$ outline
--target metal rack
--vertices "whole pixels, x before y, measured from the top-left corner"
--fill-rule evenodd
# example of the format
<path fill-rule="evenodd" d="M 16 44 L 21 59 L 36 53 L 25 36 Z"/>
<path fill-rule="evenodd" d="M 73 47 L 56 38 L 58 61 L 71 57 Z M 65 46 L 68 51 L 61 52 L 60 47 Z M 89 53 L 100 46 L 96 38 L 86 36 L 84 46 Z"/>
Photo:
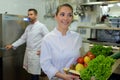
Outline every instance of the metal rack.
<path fill-rule="evenodd" d="M 90 39 L 92 36 L 92 30 L 98 30 L 96 29 L 101 30 L 99 29 L 104 30 L 115 30 L 120 31 L 120 28 L 117 28 L 105 26 L 92 26 L 94 27 L 88 26 L 78 26 L 78 28 L 83 29 L 90 29 Z M 101 44 L 109 46 L 115 46 L 119 47 L 118 51 L 119 50 L 120 51 L 120 44 L 116 43 L 108 42 L 103 42 L 97 41 L 93 39 L 94 40 L 89 40 L 86 38 L 84 38 L 83 41 L 84 43 L 97 44 Z M 95 35 L 96 37 L 96 32 Z"/>
<path fill-rule="evenodd" d="M 94 2 L 82 3 L 79 5 L 102 5 L 111 4 L 120 3 L 120 1 L 102 1 L 100 2 L 99 0 L 98 2 Z"/>

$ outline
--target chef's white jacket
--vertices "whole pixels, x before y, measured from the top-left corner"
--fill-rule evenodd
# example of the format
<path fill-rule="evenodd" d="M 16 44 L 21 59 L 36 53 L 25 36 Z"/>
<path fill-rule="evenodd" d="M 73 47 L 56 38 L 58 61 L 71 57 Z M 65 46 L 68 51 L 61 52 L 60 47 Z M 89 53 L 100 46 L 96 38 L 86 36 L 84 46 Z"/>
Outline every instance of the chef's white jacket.
<path fill-rule="evenodd" d="M 33 24 L 29 24 L 26 28 L 24 33 L 23 34 L 17 41 L 12 44 L 14 47 L 17 47 L 26 42 L 26 49 L 25 53 L 23 66 L 29 73 L 34 74 L 39 74 L 41 73 L 39 59 L 39 55 L 37 55 L 37 51 L 40 51 L 41 46 L 41 42 L 43 38 L 48 32 L 48 30 L 45 25 L 41 23 L 38 21 L 37 21 Z"/>
<path fill-rule="evenodd" d="M 69 68 L 71 64 L 72 64 L 76 63 L 76 59 L 80 56 L 80 49 L 82 44 L 82 40 L 79 34 L 75 32 L 71 31 L 68 30 L 65 36 L 62 36 L 61 32 L 58 31 L 56 27 L 52 32 L 48 33 L 44 38 L 41 45 L 41 53 L 40 60 L 41 66 L 43 70 L 47 75 L 49 79 L 49 80 L 53 80 L 54 77 L 57 72 L 60 71 L 61 73 L 65 72 L 63 70 L 63 68 Z"/>
<path fill-rule="evenodd" d="M 33 24 L 31 24 L 27 26 L 25 31 L 24 34 L 19 38 L 21 39 L 19 39 L 11 45 L 15 46 L 13 47 L 17 47 L 26 42 L 27 46 L 28 49 L 37 50 L 40 48 L 42 39 L 48 32 L 48 30 L 45 25 L 41 23 L 38 21 L 37 21 Z"/>

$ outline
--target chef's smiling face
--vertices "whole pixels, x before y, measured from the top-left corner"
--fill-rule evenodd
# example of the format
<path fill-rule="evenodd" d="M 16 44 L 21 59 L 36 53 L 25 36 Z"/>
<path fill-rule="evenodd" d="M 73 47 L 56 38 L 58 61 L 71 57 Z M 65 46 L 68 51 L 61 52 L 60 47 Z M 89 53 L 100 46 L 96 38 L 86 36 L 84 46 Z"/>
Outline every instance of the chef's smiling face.
<path fill-rule="evenodd" d="M 28 16 L 29 20 L 31 23 L 36 21 L 37 17 L 37 13 L 36 15 L 34 11 L 28 11 Z"/>
<path fill-rule="evenodd" d="M 62 6 L 59 10 L 57 14 L 55 15 L 55 19 L 56 19 L 58 23 L 58 27 L 65 29 L 69 29 L 68 28 L 71 23 L 73 19 L 73 13 L 72 9 L 67 6 Z"/>

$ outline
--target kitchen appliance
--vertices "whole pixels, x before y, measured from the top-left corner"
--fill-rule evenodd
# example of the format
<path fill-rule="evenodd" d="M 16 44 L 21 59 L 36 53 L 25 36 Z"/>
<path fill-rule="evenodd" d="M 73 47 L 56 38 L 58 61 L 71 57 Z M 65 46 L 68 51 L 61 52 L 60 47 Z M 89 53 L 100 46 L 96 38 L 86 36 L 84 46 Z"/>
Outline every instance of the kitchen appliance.
<path fill-rule="evenodd" d="M 116 43 L 120 44 L 120 30 L 97 30 L 97 40 L 103 42 L 109 42 Z"/>
<path fill-rule="evenodd" d="M 112 27 L 119 28 L 120 28 L 120 23 L 119 25 L 120 21 L 120 17 L 108 17 L 108 23 L 109 21 L 108 25 Z"/>
<path fill-rule="evenodd" d="M 27 80 L 27 79 L 29 75 L 24 70 L 22 67 L 23 60 L 25 48 L 25 44 L 19 47 L 15 50 L 11 49 L 12 50 L 7 50 L 3 47 L 5 47 L 5 45 L 13 43 L 15 41 L 21 36 L 25 29 L 28 23 L 27 19 L 24 18 L 26 18 L 25 16 L 17 15 L 4 14 L 0 14 L 0 80 Z"/>

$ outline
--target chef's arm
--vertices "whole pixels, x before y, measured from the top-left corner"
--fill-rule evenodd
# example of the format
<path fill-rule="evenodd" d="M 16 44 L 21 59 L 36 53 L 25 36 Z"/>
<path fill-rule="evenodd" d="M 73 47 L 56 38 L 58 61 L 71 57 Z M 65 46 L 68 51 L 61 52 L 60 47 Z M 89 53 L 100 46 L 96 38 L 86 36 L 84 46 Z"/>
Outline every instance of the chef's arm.
<path fill-rule="evenodd" d="M 24 33 L 19 39 L 12 44 L 13 48 L 16 48 L 26 42 L 26 33 Z"/>
<path fill-rule="evenodd" d="M 43 40 L 41 45 L 41 49 L 40 60 L 40 64 L 42 69 L 47 75 L 49 79 L 49 80 L 53 80 L 52 79 L 58 71 L 53 65 L 51 61 L 52 57 L 51 58 L 52 53 L 51 55 L 51 49 L 49 45 L 49 43 L 48 43 L 44 40 Z"/>

